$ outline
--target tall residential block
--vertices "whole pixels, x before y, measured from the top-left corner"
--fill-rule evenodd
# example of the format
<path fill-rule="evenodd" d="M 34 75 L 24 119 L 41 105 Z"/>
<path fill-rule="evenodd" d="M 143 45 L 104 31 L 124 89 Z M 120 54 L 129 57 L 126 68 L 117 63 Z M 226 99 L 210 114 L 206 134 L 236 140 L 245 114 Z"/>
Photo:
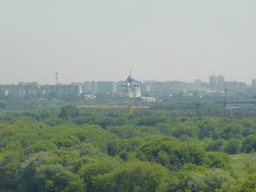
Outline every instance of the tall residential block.
<path fill-rule="evenodd" d="M 217 83 L 224 83 L 224 76 L 220 75 L 217 77 Z"/>
<path fill-rule="evenodd" d="M 213 75 L 209 77 L 209 84 L 212 91 L 216 91 L 217 87 L 216 86 L 216 80 L 217 80 L 215 76 Z"/>
<path fill-rule="evenodd" d="M 98 87 L 97 92 L 102 94 L 104 93 L 111 94 L 116 93 L 116 83 L 111 81 L 99 81 L 98 83 Z"/>
<path fill-rule="evenodd" d="M 252 87 L 255 88 L 256 88 L 256 79 L 252 79 Z"/>

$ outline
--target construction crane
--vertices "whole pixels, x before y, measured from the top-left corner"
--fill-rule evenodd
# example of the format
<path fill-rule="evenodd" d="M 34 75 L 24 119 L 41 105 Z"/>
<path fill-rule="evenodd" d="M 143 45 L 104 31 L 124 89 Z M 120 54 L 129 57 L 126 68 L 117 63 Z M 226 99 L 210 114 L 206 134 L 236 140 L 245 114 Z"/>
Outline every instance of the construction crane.
<path fill-rule="evenodd" d="M 79 106 L 75 107 L 78 109 L 83 108 L 87 108 L 102 109 L 100 108 L 107 109 L 112 109 L 110 108 L 116 109 L 120 109 L 124 108 L 129 109 L 129 114 L 132 115 L 133 113 L 133 109 L 146 109 L 151 107 L 147 106 L 143 106 L 137 101 L 132 97 L 130 97 L 130 106 L 122 106 L 106 105 L 91 105 Z M 133 106 L 133 100 L 134 100 L 138 103 L 139 103 L 140 106 L 137 107 Z"/>
<path fill-rule="evenodd" d="M 198 118 L 199 116 L 199 109 L 201 104 L 200 103 L 200 99 L 197 100 L 199 101 L 195 103 L 196 107 L 197 115 Z M 202 98 L 202 96 L 199 96 L 199 98 Z"/>
<path fill-rule="evenodd" d="M 255 116 L 256 114 L 254 111 L 253 111 L 250 112 L 253 113 Z M 256 116 L 252 117 L 255 118 L 255 117 Z"/>
<path fill-rule="evenodd" d="M 230 116 L 233 117 L 233 113 L 230 102 L 227 90 L 226 88 L 225 90 L 227 98 L 227 101 L 229 106 Z"/>

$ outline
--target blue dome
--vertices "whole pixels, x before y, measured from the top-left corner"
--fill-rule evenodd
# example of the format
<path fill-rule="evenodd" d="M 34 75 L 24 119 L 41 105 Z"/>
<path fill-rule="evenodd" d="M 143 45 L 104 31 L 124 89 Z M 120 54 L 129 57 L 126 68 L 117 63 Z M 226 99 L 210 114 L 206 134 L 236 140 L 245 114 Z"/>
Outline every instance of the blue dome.
<path fill-rule="evenodd" d="M 137 87 L 141 86 L 140 85 L 140 83 L 137 83 Z"/>
<path fill-rule="evenodd" d="M 137 87 L 137 83 L 134 83 L 133 86 L 136 87 Z"/>
<path fill-rule="evenodd" d="M 122 87 L 125 87 L 127 85 L 124 83 L 123 82 Z"/>
<path fill-rule="evenodd" d="M 132 81 L 133 83 L 135 79 L 134 78 L 131 74 L 127 79 L 127 81 L 131 83 Z"/>

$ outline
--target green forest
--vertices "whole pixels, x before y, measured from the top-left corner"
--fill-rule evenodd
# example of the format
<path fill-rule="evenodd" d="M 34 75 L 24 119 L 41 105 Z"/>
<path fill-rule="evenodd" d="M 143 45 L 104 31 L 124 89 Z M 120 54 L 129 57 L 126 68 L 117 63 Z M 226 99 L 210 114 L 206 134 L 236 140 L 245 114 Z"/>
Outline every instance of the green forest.
<path fill-rule="evenodd" d="M 133 115 L 129 115 L 127 110 L 79 109 L 74 108 L 79 102 L 73 103 L 62 100 L 44 100 L 40 101 L 31 99 L 20 101 L 11 98 L 5 99 L 9 107 L 0 107 L 0 190 L 20 192 L 153 192 L 191 192 L 193 183 L 197 185 L 196 191 L 213 192 L 251 192 L 256 191 L 256 120 L 250 112 L 253 106 L 244 109 L 234 110 L 235 117 L 229 118 L 229 114 L 223 115 L 223 108 L 210 102 L 205 102 L 200 109 L 200 117 L 196 115 L 195 101 L 189 99 L 187 103 L 177 101 L 183 99 L 178 97 L 176 101 L 170 101 L 166 98 L 162 103 L 150 104 L 151 109 L 135 110 Z M 116 98 L 108 98 L 110 102 Z M 92 100 L 90 104 L 98 102 Z M 107 102 L 102 100 L 97 103 Z"/>

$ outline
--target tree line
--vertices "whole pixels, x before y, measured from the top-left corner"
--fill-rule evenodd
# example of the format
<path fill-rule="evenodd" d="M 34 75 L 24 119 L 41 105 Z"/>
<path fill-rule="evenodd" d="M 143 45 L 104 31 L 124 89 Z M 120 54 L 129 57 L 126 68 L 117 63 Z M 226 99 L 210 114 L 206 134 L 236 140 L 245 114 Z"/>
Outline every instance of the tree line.
<path fill-rule="evenodd" d="M 207 116 L 203 117 L 147 115 L 126 115 L 122 113 L 99 111 L 77 111 L 73 105 L 63 106 L 56 115 L 56 110 L 28 112 L 22 111 L 4 111 L 0 115 L 0 189 L 15 189 L 26 192 L 43 191 L 137 191 L 190 191 L 193 183 L 198 184 L 198 191 L 252 191 L 256 182 L 256 169 L 251 165 L 247 165 L 248 175 L 244 180 L 237 180 L 239 173 L 232 167 L 229 154 L 252 153 L 256 150 L 256 118 L 248 118 L 244 119 L 224 117 L 215 117 Z"/>

